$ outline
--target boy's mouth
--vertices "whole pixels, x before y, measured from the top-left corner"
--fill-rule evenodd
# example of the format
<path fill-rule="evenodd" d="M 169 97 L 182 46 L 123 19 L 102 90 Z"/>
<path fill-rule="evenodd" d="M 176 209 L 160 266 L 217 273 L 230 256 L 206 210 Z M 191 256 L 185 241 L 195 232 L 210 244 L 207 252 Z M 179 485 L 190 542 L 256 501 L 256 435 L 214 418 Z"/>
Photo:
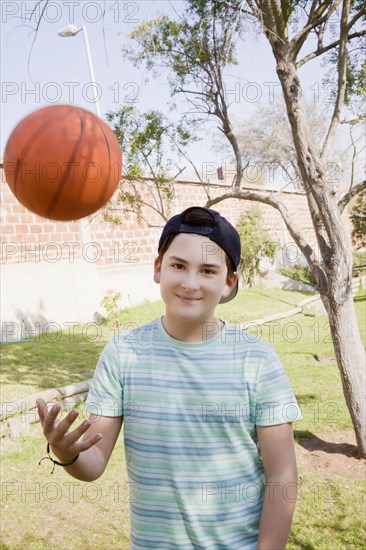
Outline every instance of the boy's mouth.
<path fill-rule="evenodd" d="M 176 296 L 180 299 L 185 302 L 193 302 L 201 300 L 201 298 L 197 298 L 187 297 L 176 294 Z"/>

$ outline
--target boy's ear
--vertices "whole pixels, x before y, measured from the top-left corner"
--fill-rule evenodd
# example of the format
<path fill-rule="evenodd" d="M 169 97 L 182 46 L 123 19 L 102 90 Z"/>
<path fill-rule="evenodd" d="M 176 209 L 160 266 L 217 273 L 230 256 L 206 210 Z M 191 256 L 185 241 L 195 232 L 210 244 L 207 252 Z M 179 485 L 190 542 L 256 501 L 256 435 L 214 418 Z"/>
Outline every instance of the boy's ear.
<path fill-rule="evenodd" d="M 154 282 L 158 283 L 158 284 L 160 283 L 161 269 L 161 260 L 157 257 L 154 262 L 154 277 L 153 275 Z"/>
<path fill-rule="evenodd" d="M 238 280 L 238 272 L 234 272 L 226 281 L 226 285 L 223 292 L 222 296 L 223 298 L 227 298 L 230 295 Z"/>

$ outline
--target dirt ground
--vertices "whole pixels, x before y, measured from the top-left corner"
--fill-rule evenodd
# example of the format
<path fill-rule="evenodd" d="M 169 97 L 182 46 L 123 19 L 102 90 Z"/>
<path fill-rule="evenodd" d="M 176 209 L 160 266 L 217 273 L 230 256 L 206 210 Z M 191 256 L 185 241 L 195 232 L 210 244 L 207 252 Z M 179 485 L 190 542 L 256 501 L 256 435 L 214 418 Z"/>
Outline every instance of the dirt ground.
<path fill-rule="evenodd" d="M 296 447 L 297 462 L 298 466 L 315 471 L 322 477 L 329 478 L 336 476 L 350 477 L 359 479 L 366 480 L 366 459 L 361 459 L 357 458 L 357 451 L 355 435 L 352 430 L 348 431 L 339 430 L 306 439 L 300 439 L 299 443 Z"/>

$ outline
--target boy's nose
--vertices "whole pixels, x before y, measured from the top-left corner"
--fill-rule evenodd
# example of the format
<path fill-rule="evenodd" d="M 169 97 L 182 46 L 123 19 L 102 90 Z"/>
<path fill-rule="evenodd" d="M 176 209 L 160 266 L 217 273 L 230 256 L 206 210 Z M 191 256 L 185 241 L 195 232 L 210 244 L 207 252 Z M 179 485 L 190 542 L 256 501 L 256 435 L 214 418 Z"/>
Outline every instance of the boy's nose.
<path fill-rule="evenodd" d="M 199 282 L 197 277 L 192 272 L 191 274 L 187 273 L 185 277 L 183 279 L 181 283 L 181 285 L 184 289 L 189 290 L 195 290 L 200 288 Z"/>

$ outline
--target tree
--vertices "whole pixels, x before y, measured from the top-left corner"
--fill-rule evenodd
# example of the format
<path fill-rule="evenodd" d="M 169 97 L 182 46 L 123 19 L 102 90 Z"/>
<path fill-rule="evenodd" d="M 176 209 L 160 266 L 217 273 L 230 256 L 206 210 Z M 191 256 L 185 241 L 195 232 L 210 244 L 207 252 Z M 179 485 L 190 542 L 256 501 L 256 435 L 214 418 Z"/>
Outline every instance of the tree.
<path fill-rule="evenodd" d="M 242 282 L 250 287 L 254 284 L 256 278 L 260 270 L 260 264 L 263 259 L 268 258 L 273 262 L 278 245 L 273 242 L 268 232 L 262 225 L 262 215 L 260 209 L 256 209 L 246 212 L 246 215 L 242 217 L 237 226 L 240 237 L 241 245 L 241 256 L 239 266 L 239 272 L 242 278 Z"/>
<path fill-rule="evenodd" d="M 148 212 L 154 211 L 158 216 L 157 227 L 164 225 L 170 216 L 171 205 L 174 199 L 174 182 L 178 176 L 186 167 L 179 168 L 175 162 L 183 159 L 194 166 L 187 152 L 187 145 L 198 139 L 194 130 L 200 121 L 182 119 L 177 123 L 170 122 L 164 114 L 156 110 L 140 113 L 132 107 L 125 106 L 114 112 L 109 112 L 106 116 L 114 131 L 123 151 L 123 175 L 119 184 L 119 192 L 116 200 L 109 203 L 104 213 L 104 218 L 107 222 L 118 224 L 125 215 L 134 214 L 140 220 L 144 220 L 150 228 L 154 226 L 150 221 L 151 216 L 144 215 L 143 208 Z M 142 187 L 149 187 L 148 203 L 144 198 L 141 192 Z M 174 159 L 166 158 L 167 150 L 178 158 Z"/>
<path fill-rule="evenodd" d="M 244 169 L 244 175 L 248 174 L 248 168 L 252 167 L 254 173 L 266 176 L 270 181 L 281 178 L 285 182 L 284 187 L 290 184 L 297 189 L 303 189 L 300 172 L 297 163 L 296 152 L 292 142 L 291 129 L 287 115 L 283 97 L 275 96 L 269 105 L 259 105 L 253 114 L 246 120 L 235 124 L 235 133 L 244 165 L 249 167 Z M 326 131 L 326 118 L 325 113 L 320 111 L 314 102 L 304 105 L 309 122 L 312 142 L 319 148 Z M 215 140 L 214 147 L 216 151 L 225 151 L 232 157 L 232 150 L 229 152 L 230 144 L 222 136 Z M 333 157 L 329 165 L 329 171 L 337 173 L 338 167 Z M 339 158 L 339 151 L 334 157 Z"/>
<path fill-rule="evenodd" d="M 363 194 L 358 195 L 356 199 L 351 213 L 351 217 L 353 224 L 353 229 L 352 234 L 353 242 L 357 248 L 366 248 L 366 193 L 361 193 Z"/>
<path fill-rule="evenodd" d="M 234 37 L 242 28 L 241 19 L 242 7 L 231 2 L 209 2 L 200 0 L 187 2 L 187 11 L 180 15 L 179 21 L 173 21 L 164 15 L 153 20 L 141 23 L 130 35 L 135 42 L 134 46 L 124 48 L 125 56 L 137 66 L 144 63 L 157 74 L 159 68 L 168 68 L 174 76 L 170 81 L 172 96 L 183 93 L 190 109 L 189 114 L 194 117 L 205 115 L 214 116 L 219 122 L 219 129 L 230 143 L 234 153 L 237 170 L 236 183 L 240 185 L 243 173 L 242 160 L 238 144 L 229 116 L 228 105 L 224 87 L 224 79 L 223 72 L 225 67 L 237 63 L 234 54 Z"/>
<path fill-rule="evenodd" d="M 359 455 L 366 456 L 365 354 L 357 324 L 352 295 L 352 251 L 340 216 L 350 200 L 366 188 L 366 180 L 355 184 L 340 197 L 337 188 L 327 177 L 327 167 L 345 107 L 364 92 L 361 37 L 366 34 L 360 25 L 365 19 L 366 9 L 362 0 L 270 0 L 187 0 L 185 10 L 176 22 L 165 16 L 139 25 L 131 34 L 136 44 L 126 53 L 135 64 L 146 63 L 149 68 L 164 67 L 170 69 L 172 94 L 183 93 L 196 113 L 205 113 L 219 122 L 219 128 L 231 144 L 237 167 L 237 176 L 231 192 L 207 201 L 209 207 L 229 198 L 257 201 L 268 204 L 280 212 L 290 234 L 303 254 L 317 282 L 317 287 L 329 317 L 330 327 L 346 400 L 355 430 Z M 235 46 L 251 24 L 265 35 L 271 47 L 291 129 L 292 142 L 296 155 L 296 162 L 306 196 L 319 250 L 318 255 L 296 225 L 296 221 L 281 200 L 272 193 L 265 196 L 249 191 L 241 191 L 243 165 L 237 138 L 233 130 L 225 94 L 223 73 L 225 68 L 236 63 Z M 309 128 L 309 122 L 303 104 L 299 69 L 306 63 L 322 56 L 329 73 L 325 76 L 333 86 L 334 106 L 321 150 L 314 149 Z"/>

